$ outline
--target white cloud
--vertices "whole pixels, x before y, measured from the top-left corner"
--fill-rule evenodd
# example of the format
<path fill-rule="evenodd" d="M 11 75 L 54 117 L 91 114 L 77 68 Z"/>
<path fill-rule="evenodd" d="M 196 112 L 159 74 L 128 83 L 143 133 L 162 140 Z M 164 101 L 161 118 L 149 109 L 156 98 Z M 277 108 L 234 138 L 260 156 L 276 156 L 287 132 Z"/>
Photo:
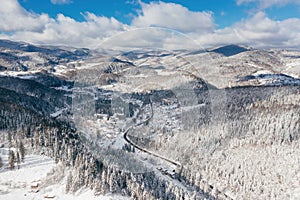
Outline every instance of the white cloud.
<path fill-rule="evenodd" d="M 6 0 L 1 2 L 0 11 L 0 17 L 1 21 L 0 26 L 0 31 L 7 31 L 5 32 L 14 31 L 18 31 L 22 30 L 31 31 L 42 31 L 45 25 L 46 24 L 50 22 L 51 20 L 47 14 L 35 15 L 37 14 L 28 12 L 23 8 L 22 8 L 17 0 Z"/>
<path fill-rule="evenodd" d="M 247 20 L 241 21 L 233 25 L 233 26 L 218 30 L 216 30 L 213 34 L 203 35 L 197 40 L 203 45 L 208 46 L 214 44 L 226 44 L 235 43 L 246 44 L 250 46 L 257 47 L 278 47 L 299 48 L 300 42 L 300 19 L 296 18 L 292 18 L 280 21 L 275 21 L 271 19 L 263 12 L 259 12 Z"/>
<path fill-rule="evenodd" d="M 56 4 L 68 4 L 72 2 L 71 0 L 51 0 L 51 3 Z"/>
<path fill-rule="evenodd" d="M 289 4 L 300 4 L 300 0 L 237 0 L 237 4 L 239 5 L 243 4 L 254 3 L 258 4 L 258 7 L 261 9 L 263 9 L 274 6 L 283 6 Z"/>
<path fill-rule="evenodd" d="M 111 49 L 109 48 L 121 50 L 144 49 L 164 49 L 168 50 L 181 49 L 195 49 L 199 47 L 194 40 L 190 38 L 185 35 L 170 29 L 160 28 L 149 27 L 145 28 L 132 29 L 126 32 L 121 33 L 105 41 L 101 46 L 102 48 L 107 49 Z"/>
<path fill-rule="evenodd" d="M 126 48 L 126 47 L 155 48 L 153 47 L 172 49 L 190 47 L 195 46 L 193 39 L 197 41 L 201 47 L 208 47 L 225 44 L 245 44 L 255 47 L 289 47 L 300 48 L 300 18 L 294 18 L 278 21 L 271 20 L 264 12 L 259 12 L 247 19 L 242 20 L 229 27 L 221 29 L 215 29 L 212 13 L 206 12 L 192 12 L 180 5 L 172 3 L 164 3 L 162 2 L 146 4 L 141 2 L 142 8 L 141 13 L 133 19 L 132 25 L 125 25 L 114 18 L 110 18 L 103 16 L 98 16 L 92 13 L 87 12 L 82 14 L 85 20 L 80 22 L 70 17 L 60 14 L 56 18 L 52 18 L 45 14 L 38 14 L 27 11 L 19 4 L 17 0 L 4 0 L 0 9 L 0 38 L 25 41 L 37 44 L 65 45 L 79 47 L 86 47 L 90 48 L 99 47 L 103 40 L 107 48 L 113 47 Z M 152 26 L 163 27 L 166 29 L 148 28 Z M 125 34 L 119 34 L 128 30 L 132 31 Z M 184 32 L 185 35 L 181 35 L 175 31 Z M 113 36 L 113 39 L 107 39 Z M 176 31 L 167 30 L 173 29 Z"/>
<path fill-rule="evenodd" d="M 1 37 L 8 39 L 25 41 L 37 44 L 68 45 L 79 47 L 87 47 L 92 48 L 97 47 L 108 38 L 124 31 L 136 29 L 136 27 L 163 26 L 179 31 L 190 32 L 196 31 L 197 33 L 201 32 L 205 32 L 213 30 L 213 19 L 211 13 L 201 12 L 191 12 L 180 5 L 163 3 L 155 4 L 143 4 L 144 11 L 143 15 L 137 16 L 133 21 L 131 26 L 123 24 L 118 21 L 114 18 L 101 17 L 89 12 L 82 14 L 85 20 L 81 22 L 79 22 L 72 18 L 60 14 L 55 18 L 51 18 L 47 15 L 30 13 L 20 6 L 17 0 L 6 0 L 15 6 L 9 11 L 14 14 L 9 16 L 4 14 L 6 21 L 2 26 L 7 25 L 7 28 L 2 28 L 0 24 Z M 171 31 L 162 29 L 156 31 L 153 29 L 131 31 L 130 34 L 122 34 L 120 38 L 115 37 L 115 41 L 121 40 L 122 44 L 115 42 L 113 47 L 147 47 L 152 48 L 156 47 L 163 48 L 175 47 L 179 48 L 183 48 L 182 41 L 178 42 L 178 35 Z M 171 19 L 159 24 L 157 23 L 146 24 L 142 25 L 142 21 L 149 18 L 156 6 L 162 6 L 162 9 L 167 9 L 164 14 L 160 8 L 161 15 L 169 15 L 172 11 L 174 13 Z M 9 26 L 10 22 L 16 20 L 13 16 L 21 16 L 25 19 L 19 28 L 17 25 Z M 189 22 L 194 18 L 197 22 Z M 170 21 L 175 21 L 171 24 L 168 24 Z M 160 22 L 157 17 L 157 22 Z"/>
<path fill-rule="evenodd" d="M 127 26 L 119 22 L 115 18 L 100 17 L 88 12 L 83 14 L 85 21 L 79 22 L 69 17 L 64 16 L 63 14 L 59 14 L 56 18 L 51 18 L 46 14 L 38 14 L 29 12 L 22 7 L 17 0 L 6 0 L 2 2 L 0 9 L 0 21 L 1 19 L 0 28 L 1 38 L 25 41 L 37 44 L 43 44 L 64 45 L 82 47 L 92 47 L 96 46 L 103 41 L 103 39 L 111 36 L 121 31 L 127 30 Z"/>
<path fill-rule="evenodd" d="M 70 46 L 85 47 L 95 47 L 99 45 L 104 39 L 126 29 L 126 26 L 113 18 L 99 17 L 91 13 L 85 13 L 84 16 L 86 21 L 82 22 L 78 22 L 72 18 L 64 16 L 63 14 L 59 14 L 55 20 L 53 20 L 49 23 L 45 24 L 45 28 L 41 32 L 25 31 L 21 31 L 17 32 L 10 37 L 11 39 L 24 40 L 34 43 L 45 44 L 66 45 Z"/>
<path fill-rule="evenodd" d="M 202 33 L 204 32 L 208 32 L 214 29 L 215 24 L 214 23 L 213 16 L 211 12 L 193 12 L 189 10 L 181 5 L 172 3 L 156 2 L 152 2 L 148 4 L 140 2 L 142 9 L 140 14 L 135 18 L 133 20 L 132 25 L 139 27 L 147 27 L 151 26 L 168 28 L 183 32 L 183 33 L 196 32 Z"/>

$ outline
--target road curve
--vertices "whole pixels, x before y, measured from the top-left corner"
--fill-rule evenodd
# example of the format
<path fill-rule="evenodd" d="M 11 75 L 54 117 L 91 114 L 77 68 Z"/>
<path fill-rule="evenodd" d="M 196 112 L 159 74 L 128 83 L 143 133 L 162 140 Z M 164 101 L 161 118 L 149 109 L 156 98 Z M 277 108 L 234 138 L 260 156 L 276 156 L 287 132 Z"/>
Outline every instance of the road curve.
<path fill-rule="evenodd" d="M 152 101 L 150 97 L 151 114 L 152 115 L 145 120 L 144 121 L 134 125 L 132 125 L 125 130 L 123 136 L 124 140 L 131 145 L 137 149 L 148 154 L 163 160 L 168 162 L 180 168 L 181 171 L 183 167 L 183 166 L 181 163 L 174 161 L 157 154 L 150 151 L 139 146 L 133 142 L 132 142 L 128 136 L 128 132 L 136 126 L 138 126 L 147 123 L 152 119 L 154 114 L 153 110 Z M 230 196 L 223 192 L 222 192 L 212 185 L 210 184 L 208 184 L 208 182 L 204 180 L 206 183 L 208 187 L 208 192 L 211 194 L 214 189 L 218 194 L 217 198 L 233 200 L 235 198 L 230 197 Z M 201 188 L 202 190 L 204 189 L 202 188 Z"/>
<path fill-rule="evenodd" d="M 151 116 L 147 118 L 147 119 L 142 122 L 139 123 L 135 125 L 132 125 L 128 128 L 126 130 L 123 135 L 124 140 L 131 145 L 137 149 L 148 154 L 166 161 L 176 166 L 176 167 L 180 167 L 183 166 L 179 163 L 175 161 L 169 159 L 157 154 L 143 148 L 137 145 L 129 139 L 128 134 L 128 133 L 134 126 L 138 126 L 147 123 L 153 118 L 154 112 L 153 113 L 152 99 L 150 98 Z"/>
<path fill-rule="evenodd" d="M 130 127 L 125 131 L 123 136 L 125 141 L 137 149 L 141 151 L 151 155 L 155 157 L 159 158 L 168 162 L 176 166 L 176 167 L 180 167 L 183 166 L 179 163 L 171 160 L 160 155 L 154 153 L 148 150 L 142 148 L 137 145 L 131 141 L 128 137 L 128 132 L 133 128 L 132 126 Z"/>

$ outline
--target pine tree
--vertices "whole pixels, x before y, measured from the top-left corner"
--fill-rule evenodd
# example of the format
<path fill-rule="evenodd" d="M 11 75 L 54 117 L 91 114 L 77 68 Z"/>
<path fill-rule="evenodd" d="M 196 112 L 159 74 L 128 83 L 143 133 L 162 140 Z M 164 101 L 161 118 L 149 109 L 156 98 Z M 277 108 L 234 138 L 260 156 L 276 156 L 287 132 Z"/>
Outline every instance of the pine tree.
<path fill-rule="evenodd" d="M 70 172 L 67 178 L 66 189 L 66 193 L 69 193 L 72 187 L 73 183 L 73 176 L 71 172 Z"/>
<path fill-rule="evenodd" d="M 8 139 L 9 147 L 12 147 L 12 137 L 11 132 L 8 132 Z"/>
<path fill-rule="evenodd" d="M 0 168 L 3 167 L 3 162 L 1 156 L 0 159 Z"/>
<path fill-rule="evenodd" d="M 22 141 L 21 140 L 19 146 L 19 150 L 21 157 L 21 161 L 23 162 L 25 157 L 26 151 L 24 145 Z"/>
<path fill-rule="evenodd" d="M 57 164 L 59 161 L 59 151 L 58 142 L 56 138 L 53 151 L 55 163 Z"/>
<path fill-rule="evenodd" d="M 45 139 L 42 133 L 39 137 L 38 142 L 39 140 L 39 146 L 45 146 Z"/>
<path fill-rule="evenodd" d="M 115 178 L 116 176 L 115 170 L 113 170 L 113 171 L 110 175 L 108 185 L 109 183 L 109 191 L 113 193 L 117 191 L 117 186 Z"/>
<path fill-rule="evenodd" d="M 19 170 L 21 161 L 20 157 L 20 153 L 18 151 L 16 155 L 16 160 L 18 168 Z"/>
<path fill-rule="evenodd" d="M 31 132 L 30 127 L 27 127 L 26 136 L 27 138 L 31 137 Z"/>
<path fill-rule="evenodd" d="M 103 194 L 102 189 L 101 181 L 99 179 L 95 181 L 94 194 L 94 195 L 98 196 L 96 195 L 100 195 Z"/>
<path fill-rule="evenodd" d="M 95 166 L 95 165 L 93 161 L 92 160 L 88 163 L 87 172 L 87 186 L 89 186 L 91 190 L 92 188 L 93 190 L 94 185 L 93 182 L 94 184 L 95 173 L 96 175 L 95 169 L 96 171 Z"/>
<path fill-rule="evenodd" d="M 9 166 L 12 171 L 15 167 L 15 156 L 14 151 L 10 150 L 9 153 L 9 160 L 8 158 L 9 162 Z"/>
<path fill-rule="evenodd" d="M 101 180 L 101 194 L 106 194 L 106 192 L 107 186 L 106 188 L 107 184 L 107 180 L 106 182 L 107 176 L 106 170 L 104 170 L 102 171 Z"/>

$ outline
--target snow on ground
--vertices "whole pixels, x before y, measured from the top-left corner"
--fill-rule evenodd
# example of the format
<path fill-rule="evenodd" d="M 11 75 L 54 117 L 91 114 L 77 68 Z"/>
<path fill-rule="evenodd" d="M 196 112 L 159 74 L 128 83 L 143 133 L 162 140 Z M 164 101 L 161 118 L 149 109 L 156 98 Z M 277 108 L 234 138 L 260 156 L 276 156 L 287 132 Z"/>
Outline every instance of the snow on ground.
<path fill-rule="evenodd" d="M 17 77 L 25 79 L 30 79 L 34 77 L 34 73 L 35 74 L 39 72 L 41 71 L 39 70 L 33 70 L 29 71 L 4 71 L 0 72 L 0 76 L 6 76 Z"/>
<path fill-rule="evenodd" d="M 37 184 L 41 184 L 42 180 L 46 177 L 48 171 L 54 167 L 55 165 L 53 160 L 49 158 L 44 156 L 32 155 L 27 155 L 24 160 L 24 163 L 21 162 L 20 169 L 9 170 L 7 165 L 8 159 L 8 149 L 2 147 L 1 152 L 1 156 L 3 160 L 4 166 L 0 171 L 0 199 L 10 200 L 27 199 L 39 199 L 42 194 L 38 193 L 34 193 L 30 186 L 34 186 Z"/>
<path fill-rule="evenodd" d="M 0 168 L 0 200 L 36 200 L 47 199 L 46 197 L 57 200 L 84 200 L 88 199 L 91 200 L 95 199 L 108 200 L 112 200 L 116 199 L 120 200 L 125 199 L 130 199 L 125 197 L 116 195 L 109 194 L 105 196 L 94 196 L 93 191 L 87 189 L 83 190 L 78 193 L 74 194 L 65 194 L 65 184 L 66 178 L 62 181 L 53 185 L 48 185 L 46 182 L 47 178 L 47 174 L 51 172 L 57 166 L 51 158 L 45 156 L 35 155 L 27 155 L 25 158 L 24 163 L 21 162 L 20 169 L 9 170 L 7 165 L 8 157 L 8 148 L 1 148 L 0 151 L 1 159 L 2 157 L 4 163 L 4 167 Z"/>
<path fill-rule="evenodd" d="M 62 108 L 64 109 L 61 109 L 57 111 L 54 113 L 50 114 L 50 116 L 54 118 L 59 116 L 60 115 L 65 111 L 68 109 L 66 108 Z"/>

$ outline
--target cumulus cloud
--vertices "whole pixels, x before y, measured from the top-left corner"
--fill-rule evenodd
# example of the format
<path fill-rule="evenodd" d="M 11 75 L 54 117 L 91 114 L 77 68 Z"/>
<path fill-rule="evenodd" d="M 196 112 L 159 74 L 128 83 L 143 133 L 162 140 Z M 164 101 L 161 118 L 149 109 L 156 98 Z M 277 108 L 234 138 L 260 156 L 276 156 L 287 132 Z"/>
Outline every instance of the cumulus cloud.
<path fill-rule="evenodd" d="M 95 15 L 91 13 L 85 13 L 84 16 L 86 21 L 82 22 L 78 22 L 72 18 L 59 14 L 57 18 L 46 24 L 44 29 L 40 32 L 24 31 L 19 31 L 14 34 L 9 38 L 16 39 L 20 39 L 35 43 L 46 44 L 66 45 L 70 46 L 84 47 L 88 47 L 92 48 L 97 46 L 106 38 L 126 29 L 126 26 L 113 18 L 100 17 Z"/>
<path fill-rule="evenodd" d="M 283 6 L 289 4 L 299 4 L 300 6 L 300 0 L 237 0 L 237 4 L 240 5 L 242 4 L 255 3 L 259 5 L 257 6 L 261 9 L 263 9 L 274 6 Z"/>
<path fill-rule="evenodd" d="M 199 47 L 195 41 L 191 38 L 187 37 L 188 36 L 172 30 L 164 28 L 159 28 L 149 27 L 147 28 L 142 28 L 132 29 L 126 32 L 123 32 L 107 40 L 101 44 L 101 48 L 107 49 L 111 48 L 121 50 L 144 49 L 164 49 L 168 50 L 181 49 L 198 49 Z"/>
<path fill-rule="evenodd" d="M 0 31 L 8 32 L 24 30 L 29 31 L 42 31 L 46 24 L 50 22 L 51 22 L 51 20 L 47 14 L 44 14 L 38 15 L 34 13 L 27 12 L 24 8 L 20 6 L 19 2 L 16 0 L 6 0 L 1 2 L 0 11 L 0 17 L 1 21 L 0 26 Z"/>
<path fill-rule="evenodd" d="M 147 27 L 151 26 L 168 28 L 177 30 L 184 33 L 195 32 L 201 32 L 199 33 L 208 32 L 213 30 L 215 26 L 213 18 L 213 14 L 210 12 L 193 12 L 189 10 L 181 5 L 173 3 L 157 2 L 152 2 L 148 4 L 140 2 L 142 9 L 139 15 L 132 20 L 132 25 L 139 27 Z"/>
<path fill-rule="evenodd" d="M 68 4 L 72 2 L 71 0 L 51 0 L 51 3 L 56 4 Z"/>
<path fill-rule="evenodd" d="M 79 22 L 70 17 L 60 14 L 53 19 L 46 14 L 38 14 L 27 11 L 19 4 L 17 0 L 4 0 L 0 9 L 0 38 L 24 41 L 37 44 L 65 45 L 79 47 L 97 48 L 106 45 L 106 48 L 114 47 L 125 48 L 158 48 L 177 49 L 195 46 L 194 40 L 198 41 L 199 47 L 209 47 L 234 43 L 239 44 L 245 44 L 255 47 L 290 47 L 299 48 L 300 44 L 300 18 L 290 18 L 285 20 L 277 21 L 270 19 L 265 12 L 259 12 L 228 27 L 221 29 L 216 29 L 213 18 L 213 14 L 209 12 L 193 12 L 182 6 L 177 4 L 160 2 L 145 4 L 147 3 L 141 3 L 142 8 L 139 14 L 133 18 L 131 25 L 126 25 L 111 17 L 99 16 L 88 12 L 82 13 L 84 20 Z M 148 27 L 164 27 L 157 29 Z M 253 0 L 238 0 L 242 2 Z M 129 33 L 121 34 L 129 30 Z M 183 32 L 182 36 L 179 32 Z M 169 31 L 173 29 L 176 31 Z"/>
<path fill-rule="evenodd" d="M 16 40 L 20 40 L 38 44 L 68 45 L 80 47 L 92 47 L 96 46 L 103 41 L 104 38 L 109 37 L 121 31 L 127 30 L 127 26 L 121 23 L 114 18 L 110 18 L 99 16 L 88 12 L 82 14 L 86 21 L 79 22 L 72 18 L 60 14 L 55 18 L 51 18 L 46 14 L 38 14 L 29 12 L 22 7 L 17 0 L 5 0 L 0 8 L 0 17 L 1 21 L 0 26 L 1 38 Z"/>
<path fill-rule="evenodd" d="M 203 35 L 197 39 L 202 44 L 208 46 L 213 44 L 218 45 L 232 43 L 237 43 L 244 44 L 255 47 L 278 47 L 299 48 L 300 42 L 300 19 L 296 18 L 292 18 L 280 21 L 276 21 L 271 19 L 263 12 L 259 12 L 250 18 L 239 22 L 230 27 L 224 28 L 225 29 L 216 30 L 213 34 Z"/>
<path fill-rule="evenodd" d="M 37 44 L 69 45 L 79 47 L 88 47 L 90 48 L 99 47 L 101 43 L 110 37 L 128 30 L 137 30 L 129 32 L 131 34 L 123 34 L 121 38 L 127 38 L 126 40 L 122 39 L 122 46 L 118 42 L 113 46 L 126 47 L 131 47 L 168 48 L 171 46 L 184 48 L 177 43 L 178 38 L 174 32 L 162 29 L 157 31 L 153 29 L 142 31 L 135 28 L 145 28 L 152 26 L 164 27 L 187 33 L 194 32 L 198 33 L 212 31 L 214 26 L 212 14 L 207 12 L 192 12 L 180 5 L 171 3 L 152 3 L 148 4 L 142 3 L 142 12 L 134 18 L 131 25 L 126 25 L 118 21 L 114 18 L 109 18 L 102 16 L 98 16 L 92 13 L 87 12 L 82 14 L 85 20 L 80 22 L 70 17 L 60 14 L 55 18 L 51 18 L 45 14 L 39 14 L 31 13 L 21 7 L 17 0 L 7 0 L 5 8 L 11 6 L 8 13 L 4 13 L 4 8 L 0 11 L 5 22 L 0 25 L 1 37 L 14 40 L 21 40 Z M 158 11 L 158 18 L 153 18 L 153 21 L 149 20 L 153 17 L 154 11 L 160 7 Z M 15 15 L 19 18 L 23 19 L 22 23 L 18 24 Z M 167 17 L 173 13 L 169 20 Z M 159 20 L 164 17 L 166 20 Z M 16 21 L 15 26 L 12 22 Z"/>

